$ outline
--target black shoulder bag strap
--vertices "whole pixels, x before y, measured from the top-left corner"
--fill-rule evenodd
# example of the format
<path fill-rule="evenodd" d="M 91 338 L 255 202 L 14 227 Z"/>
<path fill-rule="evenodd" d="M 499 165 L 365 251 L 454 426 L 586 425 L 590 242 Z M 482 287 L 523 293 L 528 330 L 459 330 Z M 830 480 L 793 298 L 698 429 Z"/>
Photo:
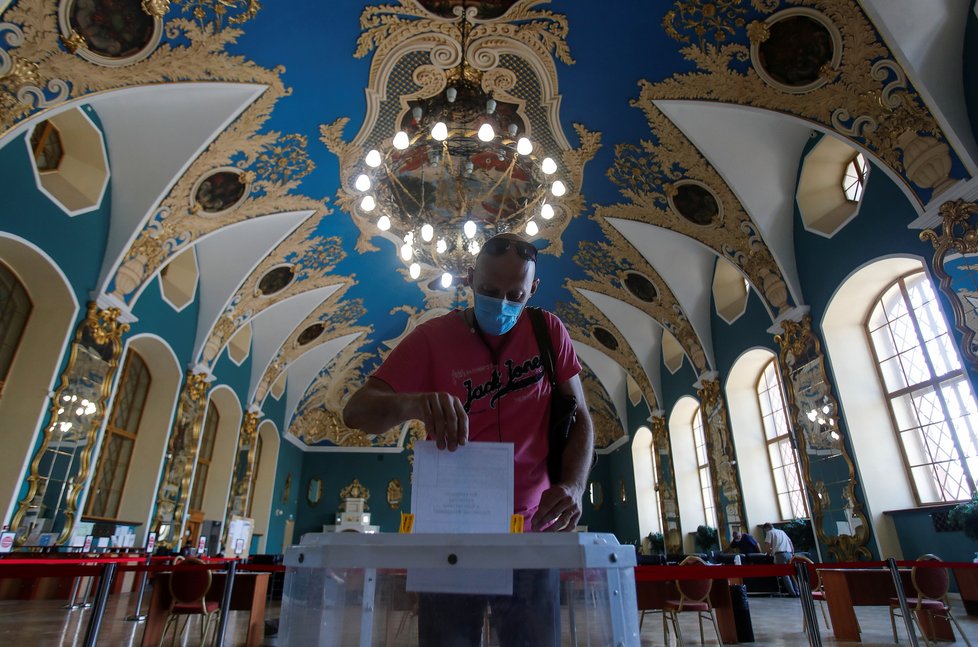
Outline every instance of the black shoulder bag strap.
<path fill-rule="evenodd" d="M 557 483 L 560 479 L 563 452 L 567 442 L 571 427 L 576 419 L 577 401 L 574 396 L 561 393 L 557 387 L 554 350 L 543 312 L 536 307 L 528 307 L 527 312 L 533 326 L 545 372 L 549 379 L 551 388 L 550 425 L 548 432 L 549 447 L 547 460 L 548 466 L 548 473 L 551 483 Z"/>

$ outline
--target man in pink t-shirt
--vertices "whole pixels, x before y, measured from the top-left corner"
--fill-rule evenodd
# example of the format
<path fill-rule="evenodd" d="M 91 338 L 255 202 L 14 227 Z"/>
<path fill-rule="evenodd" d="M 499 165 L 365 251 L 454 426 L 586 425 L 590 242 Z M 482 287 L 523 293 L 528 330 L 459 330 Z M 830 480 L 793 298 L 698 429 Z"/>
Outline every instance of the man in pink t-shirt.
<path fill-rule="evenodd" d="M 343 411 L 345 425 L 377 435 L 407 420 L 420 419 L 439 448 L 452 451 L 465 442 L 510 442 L 514 444 L 514 512 L 523 514 L 531 531 L 572 531 L 578 522 L 593 449 L 593 429 L 579 376 L 581 368 L 564 325 L 550 313 L 543 312 L 553 348 L 555 381 L 560 392 L 575 397 L 579 406 L 562 455 L 559 478 L 552 483 L 547 473 L 548 437 L 551 397 L 551 386 L 529 316 L 523 310 L 540 283 L 535 275 L 537 249 L 516 234 L 500 234 L 485 242 L 467 278 L 473 291 L 475 307 L 445 314 L 417 327 L 399 343 L 375 374 L 351 397 Z M 519 637 L 503 644 L 552 644 L 552 634 L 540 633 L 533 639 L 534 627 L 514 616 L 511 625 Z M 493 618 L 508 615 L 509 603 L 505 611 L 493 605 Z M 462 644 L 453 633 L 450 644 Z M 539 581 L 526 586 L 539 591 Z M 507 628 L 497 626 L 501 639 Z"/>

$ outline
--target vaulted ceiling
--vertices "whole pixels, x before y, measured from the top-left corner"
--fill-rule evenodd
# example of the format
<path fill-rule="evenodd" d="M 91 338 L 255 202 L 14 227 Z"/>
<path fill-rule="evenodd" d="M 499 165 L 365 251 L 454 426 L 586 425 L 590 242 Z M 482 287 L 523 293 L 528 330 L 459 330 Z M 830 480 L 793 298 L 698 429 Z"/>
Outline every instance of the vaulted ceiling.
<path fill-rule="evenodd" d="M 562 315 L 585 365 L 585 384 L 605 450 L 624 437 L 627 399 L 640 394 L 653 410 L 660 406 L 664 351 L 678 347 L 697 376 L 715 369 L 712 288 L 717 267 L 733 266 L 761 299 L 773 322 L 805 304 L 795 257 L 794 219 L 799 168 L 812 134 L 828 136 L 865 155 L 898 185 L 918 216 L 932 212 L 934 195 L 973 175 L 978 157 L 961 82 L 967 0 L 717 0 L 582 2 L 566 0 L 486 0 L 466 3 L 474 14 L 465 60 L 483 70 L 498 92 L 521 106 L 535 138 L 561 165 L 572 190 L 558 217 L 536 235 L 541 286 L 533 301 Z M 111 220 L 97 293 L 134 311 L 148 286 L 193 251 L 199 304 L 192 363 L 213 371 L 236 344 L 252 357 L 247 399 L 255 408 L 281 392 L 290 433 L 310 447 L 393 447 L 404 442 L 405 429 L 373 437 L 344 427 L 338 415 L 347 394 L 368 376 L 398 339 L 425 318 L 467 302 L 468 291 L 430 289 L 433 269 L 412 280 L 392 238 L 356 209 L 349 171 L 366 150 L 391 137 L 409 109 L 406 97 L 432 92 L 459 58 L 460 0 L 403 0 L 384 5 L 315 1 L 195 0 L 124 2 L 13 2 L 3 15 L 8 47 L 0 53 L 4 145 L 45 119 L 87 103 L 98 116 L 112 165 Z M 925 150 L 937 160 L 926 170 L 910 162 L 910 150 Z M 118 23 L 103 19 L 121 4 L 130 7 Z"/>

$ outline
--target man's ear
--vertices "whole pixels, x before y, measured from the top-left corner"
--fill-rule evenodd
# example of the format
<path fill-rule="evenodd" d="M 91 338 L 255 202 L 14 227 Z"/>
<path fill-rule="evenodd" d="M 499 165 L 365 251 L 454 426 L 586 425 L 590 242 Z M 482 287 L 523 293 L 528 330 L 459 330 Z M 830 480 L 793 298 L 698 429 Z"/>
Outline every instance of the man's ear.
<path fill-rule="evenodd" d="M 535 293 L 536 292 L 540 282 L 540 279 L 536 278 L 532 282 L 530 290 L 530 297 L 532 297 Z"/>

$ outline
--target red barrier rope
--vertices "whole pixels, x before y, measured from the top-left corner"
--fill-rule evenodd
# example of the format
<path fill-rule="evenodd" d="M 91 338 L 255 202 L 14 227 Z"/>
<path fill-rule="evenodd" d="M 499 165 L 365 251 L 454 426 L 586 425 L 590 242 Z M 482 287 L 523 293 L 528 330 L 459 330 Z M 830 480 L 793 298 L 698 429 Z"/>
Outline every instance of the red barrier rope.
<path fill-rule="evenodd" d="M 691 565 L 680 566 L 676 565 L 658 566 L 635 566 L 635 581 L 663 581 L 697 579 L 716 579 L 774 577 L 795 574 L 794 566 L 769 564 L 761 565 Z"/>

